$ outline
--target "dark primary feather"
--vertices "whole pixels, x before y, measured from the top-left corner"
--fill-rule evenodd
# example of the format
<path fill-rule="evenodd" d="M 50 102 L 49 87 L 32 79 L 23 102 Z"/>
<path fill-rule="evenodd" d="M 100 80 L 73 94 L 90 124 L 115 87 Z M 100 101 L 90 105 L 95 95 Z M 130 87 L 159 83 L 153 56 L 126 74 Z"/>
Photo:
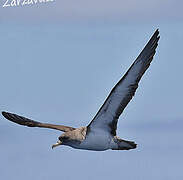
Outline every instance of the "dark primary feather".
<path fill-rule="evenodd" d="M 156 30 L 155 32 L 145 47 L 126 73 L 116 85 L 112 90 L 102 106 L 99 110 L 94 118 L 90 123 L 87 128 L 90 130 L 97 128 L 101 128 L 101 129 L 109 131 L 111 134 L 115 136 L 116 134 L 117 125 L 118 119 L 121 114 L 127 105 L 134 95 L 137 88 L 138 88 L 138 84 L 142 76 L 148 68 L 149 67 L 155 53 L 159 38 L 160 38 L 159 34 L 159 30 Z"/>
<path fill-rule="evenodd" d="M 57 125 L 45 123 L 43 123 L 29 119 L 15 114 L 6 112 L 2 112 L 2 115 L 7 119 L 15 123 L 26 126 L 31 127 L 49 128 L 58 130 L 63 131 L 65 132 L 74 130 L 76 128 L 61 125 Z"/>

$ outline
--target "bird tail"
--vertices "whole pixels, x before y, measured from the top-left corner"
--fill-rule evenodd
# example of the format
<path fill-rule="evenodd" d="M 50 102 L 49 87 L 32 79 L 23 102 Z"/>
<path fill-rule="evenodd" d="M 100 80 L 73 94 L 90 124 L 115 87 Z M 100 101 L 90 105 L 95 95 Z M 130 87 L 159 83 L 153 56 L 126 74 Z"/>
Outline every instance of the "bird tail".
<path fill-rule="evenodd" d="M 129 141 L 121 139 L 117 139 L 117 141 L 118 147 L 111 150 L 127 150 L 134 149 L 138 146 L 137 145 L 135 142 L 131 141 Z"/>

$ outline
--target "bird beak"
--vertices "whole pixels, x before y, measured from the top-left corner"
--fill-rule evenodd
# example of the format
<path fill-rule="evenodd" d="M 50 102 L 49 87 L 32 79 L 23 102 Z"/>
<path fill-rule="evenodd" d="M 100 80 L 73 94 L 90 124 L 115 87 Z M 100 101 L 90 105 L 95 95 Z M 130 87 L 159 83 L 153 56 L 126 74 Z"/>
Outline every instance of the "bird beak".
<path fill-rule="evenodd" d="M 56 144 L 52 145 L 52 149 L 62 144 L 62 143 L 59 139 Z"/>

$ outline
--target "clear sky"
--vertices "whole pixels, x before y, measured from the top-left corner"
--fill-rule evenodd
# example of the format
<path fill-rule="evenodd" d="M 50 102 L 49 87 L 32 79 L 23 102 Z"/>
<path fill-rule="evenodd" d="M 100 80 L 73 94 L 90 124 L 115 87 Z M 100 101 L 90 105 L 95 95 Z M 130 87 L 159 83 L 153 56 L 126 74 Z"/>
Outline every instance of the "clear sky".
<path fill-rule="evenodd" d="M 84 126 L 89 123 L 102 104 L 112 88 L 122 76 L 138 55 L 155 30 L 159 28 L 161 37 L 154 60 L 142 79 L 136 94 L 119 119 L 117 134 L 122 138 L 135 141 L 138 145 L 137 149 L 129 151 L 116 151 L 94 152 L 78 150 L 63 146 L 52 150 L 51 145 L 55 143 L 61 132 L 55 130 L 21 127 L 0 117 L 0 177 L 5 180 L 33 180 L 40 180 L 61 179 L 66 180 L 79 179 L 97 179 L 104 180 L 119 179 L 162 180 L 183 179 L 182 169 L 183 165 L 183 146 L 182 142 L 183 134 L 183 112 L 182 108 L 183 76 L 182 44 L 183 38 L 183 17 L 182 8 L 183 4 L 181 0 L 157 0 L 149 2 L 144 0 L 134 1 L 99 1 L 95 0 L 91 1 L 64 1 L 56 0 L 53 2 L 38 4 L 30 6 L 2 8 L 4 1 L 0 2 L 0 47 L 1 53 L 0 64 L 0 80 L 1 84 L 0 95 L 0 110 L 13 112 L 39 121 L 67 125 L 75 127 Z"/>

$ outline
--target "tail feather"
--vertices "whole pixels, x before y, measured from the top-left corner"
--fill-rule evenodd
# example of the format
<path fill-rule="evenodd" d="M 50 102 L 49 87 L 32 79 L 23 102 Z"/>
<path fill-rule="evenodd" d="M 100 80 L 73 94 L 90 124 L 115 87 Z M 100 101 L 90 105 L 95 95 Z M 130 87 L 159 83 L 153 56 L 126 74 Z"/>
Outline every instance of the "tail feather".
<path fill-rule="evenodd" d="M 127 150 L 134 149 L 138 146 L 137 145 L 135 142 L 131 141 L 129 141 L 121 139 L 117 139 L 117 143 L 118 147 L 111 150 Z"/>
<path fill-rule="evenodd" d="M 131 141 L 122 140 L 123 144 L 124 143 L 128 145 L 125 147 L 121 147 L 124 148 L 126 149 L 124 150 L 134 149 L 138 146 L 137 145 L 135 142 Z"/>

